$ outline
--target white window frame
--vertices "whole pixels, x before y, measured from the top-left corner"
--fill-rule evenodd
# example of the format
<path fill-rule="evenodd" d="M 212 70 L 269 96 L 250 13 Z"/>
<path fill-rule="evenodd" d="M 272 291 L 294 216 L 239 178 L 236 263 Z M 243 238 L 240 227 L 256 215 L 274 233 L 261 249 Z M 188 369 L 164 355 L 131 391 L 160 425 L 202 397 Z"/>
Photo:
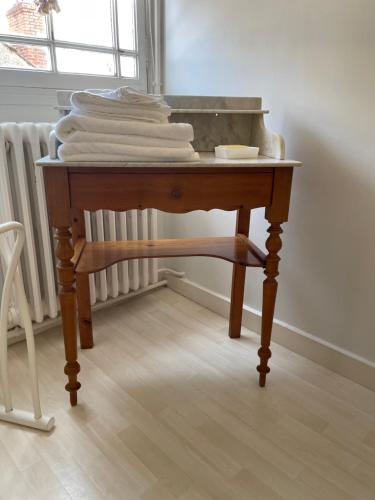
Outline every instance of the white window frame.
<path fill-rule="evenodd" d="M 51 71 L 35 69 L 0 68 L 0 86 L 13 87 L 28 87 L 58 89 L 70 89 L 113 87 L 121 85 L 128 85 L 143 90 L 147 90 L 147 48 L 148 50 L 146 22 L 145 0 L 135 0 L 136 8 L 135 16 L 136 30 L 135 51 L 119 49 L 117 0 L 111 0 L 112 15 L 112 25 L 113 47 L 107 47 L 91 45 L 80 43 L 55 41 L 50 14 L 47 18 L 47 38 L 40 38 L 9 35 L 0 35 L 0 42 L 19 43 L 49 47 L 51 56 Z M 57 72 L 55 49 L 60 47 L 87 50 L 94 52 L 114 54 L 115 67 L 116 75 L 112 76 Z M 137 57 L 137 75 L 134 79 L 120 76 L 120 55 L 129 55 Z"/>

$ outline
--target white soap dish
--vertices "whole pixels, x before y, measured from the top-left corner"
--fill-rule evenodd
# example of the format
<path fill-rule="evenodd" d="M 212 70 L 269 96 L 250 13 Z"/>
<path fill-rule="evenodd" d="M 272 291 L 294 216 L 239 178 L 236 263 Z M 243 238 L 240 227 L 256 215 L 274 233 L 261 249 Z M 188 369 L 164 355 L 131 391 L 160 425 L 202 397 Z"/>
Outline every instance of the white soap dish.
<path fill-rule="evenodd" d="M 225 159 L 257 159 L 259 152 L 259 147 L 253 147 L 242 145 L 220 145 L 215 148 L 215 154 L 216 158 Z"/>

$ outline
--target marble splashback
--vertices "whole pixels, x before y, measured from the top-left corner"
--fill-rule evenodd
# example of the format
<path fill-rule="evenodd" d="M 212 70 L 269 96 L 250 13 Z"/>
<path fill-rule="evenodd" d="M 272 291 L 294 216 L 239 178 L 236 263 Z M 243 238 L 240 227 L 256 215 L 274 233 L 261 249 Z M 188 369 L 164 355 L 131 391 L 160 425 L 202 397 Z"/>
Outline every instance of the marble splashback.
<path fill-rule="evenodd" d="M 260 97 L 237 97 L 215 96 L 195 96 L 173 95 L 165 95 L 164 100 L 174 109 L 220 109 L 224 110 L 228 109 L 245 110 L 261 110 L 262 100 Z"/>
<path fill-rule="evenodd" d="M 252 129 L 253 115 L 231 114 L 218 114 L 182 113 L 171 113 L 170 122 L 178 122 L 191 123 L 194 129 L 194 137 L 193 146 L 196 151 L 201 152 L 207 152 L 214 151 L 215 146 L 229 144 L 242 144 L 246 145 L 250 144 L 251 130 Z"/>
<path fill-rule="evenodd" d="M 234 113 L 236 112 L 221 114 L 219 110 L 236 110 L 241 111 L 246 110 L 261 111 L 262 99 L 258 97 L 188 96 L 173 96 L 167 95 L 163 97 L 169 105 L 174 109 L 193 109 L 197 112 L 181 113 L 171 113 L 170 122 L 180 122 L 191 123 L 194 129 L 194 134 L 195 138 L 193 144 L 195 150 L 199 152 L 207 152 L 214 151 L 215 146 L 222 144 L 238 144 L 249 145 L 251 140 L 252 130 L 252 125 L 257 115 Z M 207 114 L 207 110 L 213 111 Z"/>

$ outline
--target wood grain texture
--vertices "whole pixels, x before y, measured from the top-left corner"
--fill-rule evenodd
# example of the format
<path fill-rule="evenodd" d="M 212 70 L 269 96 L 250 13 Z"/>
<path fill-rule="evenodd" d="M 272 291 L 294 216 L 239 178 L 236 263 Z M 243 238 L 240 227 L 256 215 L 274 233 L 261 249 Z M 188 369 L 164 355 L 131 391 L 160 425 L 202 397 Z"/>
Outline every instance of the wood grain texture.
<path fill-rule="evenodd" d="M 64 368 L 64 372 L 68 377 L 68 382 L 65 388 L 70 394 L 70 401 L 72 406 L 77 405 L 77 391 L 80 387 L 80 383 L 77 380 L 77 375 L 80 370 L 80 366 L 77 360 L 76 316 L 76 301 L 75 278 L 74 266 L 72 261 L 73 253 L 73 248 L 71 244 L 71 233 L 69 227 L 56 227 L 55 238 L 57 242 L 55 252 L 57 260 L 57 266 L 59 289 L 59 297 L 62 317 L 65 348 L 66 363 Z"/>
<path fill-rule="evenodd" d="M 44 175 L 49 223 L 54 229 L 54 237 L 56 241 L 56 246 L 55 250 L 57 274 L 59 289 L 59 297 L 63 326 L 63 331 L 66 363 L 63 371 L 68 376 L 68 382 L 65 387 L 70 394 L 70 401 L 72 406 L 77 405 L 77 390 L 81 387 L 76 377 L 80 370 L 80 366 L 77 360 L 76 313 L 76 294 L 74 264 L 72 260 L 74 256 L 71 228 L 72 224 L 72 216 L 68 176 L 66 168 L 59 169 L 44 169 Z M 79 245 L 77 249 L 77 254 L 83 248 Z"/>
<path fill-rule="evenodd" d="M 66 168 L 61 168 L 57 169 L 43 169 L 43 175 L 45 184 L 47 208 L 50 226 L 54 227 L 65 226 L 70 226 L 71 222 L 71 212 L 70 193 L 68 176 Z"/>
<path fill-rule="evenodd" d="M 228 320 L 165 288 L 123 305 L 94 313 L 96 348 L 81 352 L 81 362 L 85 374 L 85 390 L 80 392 L 81 405 L 69 408 L 62 386 L 65 377 L 61 370 L 64 348 L 59 327 L 36 336 L 42 402 L 47 412 L 55 415 L 57 424 L 54 432 L 48 435 L 22 429 L 5 423 L 0 424 L 0 496 L 7 500 L 106 500 L 110 499 L 143 500 L 244 500 L 281 498 L 285 500 L 373 500 L 375 496 L 374 470 L 375 466 L 375 393 L 275 344 L 274 348 L 273 371 L 275 376 L 264 392 L 257 387 L 257 375 L 252 366 L 256 361 L 259 336 L 243 327 L 241 340 L 234 342 L 227 338 Z M 27 352 L 23 342 L 9 347 L 10 377 L 14 382 L 14 403 L 19 406 L 27 401 L 28 389 Z"/>
<path fill-rule="evenodd" d="M 85 238 L 81 238 L 75 239 L 73 235 L 72 237 L 73 249 L 73 256 L 71 260 L 75 268 L 78 263 L 80 259 L 86 245 L 86 241 Z"/>
<path fill-rule="evenodd" d="M 136 163 L 115 166 L 111 164 L 101 166 L 88 164 L 68 166 L 61 162 L 39 161 L 46 172 L 46 183 L 48 206 L 51 223 L 62 230 L 62 234 L 67 241 L 67 232 L 71 226 L 71 215 L 74 215 L 73 238 L 78 247 L 79 235 L 84 240 L 83 210 L 108 209 L 118 211 L 136 209 L 155 208 L 169 212 L 182 213 L 194 210 L 211 210 L 217 208 L 224 210 L 237 210 L 239 215 L 235 237 L 214 239 L 207 238 L 176 240 L 129 242 L 102 242 L 86 243 L 76 249 L 76 272 L 84 277 L 78 279 L 78 301 L 82 347 L 89 347 L 93 345 L 87 274 L 104 269 L 122 260 L 144 258 L 182 256 L 209 256 L 223 259 L 235 264 L 232 282 L 232 296 L 231 323 L 229 335 L 233 338 L 238 338 L 241 330 L 242 309 L 245 277 L 245 266 L 252 267 L 264 266 L 266 261 L 262 252 L 251 244 L 248 239 L 249 214 L 252 208 L 266 207 L 266 217 L 274 228 L 287 220 L 290 197 L 293 167 L 299 163 L 269 159 L 218 162 L 211 154 L 205 162 L 148 164 Z M 260 372 L 260 383 L 263 387 L 268 369 L 267 360 L 270 355 L 269 346 L 277 285 L 271 271 L 266 270 L 267 279 L 264 286 L 264 326 L 260 352 L 261 362 L 258 368 Z M 67 316 L 75 314 L 74 305 L 66 299 L 63 313 L 64 333 L 69 359 L 69 380 L 68 389 L 72 394 L 72 402 L 77 403 L 74 376 L 79 368 L 75 365 L 73 347 L 75 332 L 72 319 Z M 269 267 L 274 259 L 272 248 L 275 240 L 269 240 Z M 74 269 L 67 286 L 71 295 L 75 278 Z M 64 261 L 64 267 L 69 268 L 71 256 Z M 66 240 L 63 247 L 68 248 Z"/>
<path fill-rule="evenodd" d="M 76 269 L 76 273 L 90 273 L 99 271 L 123 260 L 143 258 L 187 256 L 207 256 L 220 258 L 231 262 L 235 262 L 244 266 L 257 267 L 263 267 L 265 262 L 265 255 L 261 259 L 260 252 L 249 240 L 238 237 L 221 237 L 219 238 L 194 238 L 153 240 L 119 241 L 87 242 Z"/>
<path fill-rule="evenodd" d="M 108 209 L 117 211 L 134 209 L 157 208 L 164 211 L 176 213 L 182 213 L 197 210 L 210 210 L 216 208 L 227 210 L 235 210 L 243 207 L 248 208 L 255 208 L 269 205 L 271 201 L 273 178 L 272 172 L 262 172 L 249 174 L 245 172 L 233 173 L 201 173 L 197 174 L 193 173 L 164 173 L 132 174 L 120 172 L 109 175 L 107 171 L 97 170 L 89 175 L 85 172 L 69 174 L 70 192 L 73 206 L 79 209 L 93 210 Z"/>
<path fill-rule="evenodd" d="M 242 315 L 244 296 L 244 292 L 246 272 L 246 267 L 236 262 L 233 266 L 232 277 L 231 300 L 230 310 L 229 335 L 230 338 L 239 338 L 241 331 Z M 250 216 L 251 211 L 248 209 L 241 209 L 237 211 L 236 226 L 235 234 L 244 236 L 247 238 L 249 234 Z"/>
<path fill-rule="evenodd" d="M 90 295 L 89 278 L 87 274 L 76 274 L 77 294 L 78 319 L 81 349 L 89 349 L 94 346 L 92 324 L 92 319 Z"/>
<path fill-rule="evenodd" d="M 279 275 L 278 268 L 280 258 L 278 254 L 282 246 L 282 242 L 280 236 L 282 230 L 279 223 L 271 223 L 268 230 L 269 236 L 266 242 L 266 246 L 268 253 L 266 260 L 265 274 L 266 278 L 263 283 L 263 301 L 262 314 L 261 337 L 261 346 L 258 352 L 260 359 L 260 363 L 257 367 L 259 374 L 259 384 L 262 388 L 266 382 L 266 376 L 269 372 L 268 361 L 271 356 L 270 344 L 278 283 L 275 278 Z"/>
<path fill-rule="evenodd" d="M 80 345 L 82 349 L 88 349 L 94 346 L 93 338 L 90 293 L 89 280 L 88 275 L 83 274 L 76 276 L 77 299 L 79 332 L 80 338 Z M 82 210 L 73 210 L 73 241 L 75 252 L 76 253 L 76 247 L 80 245 L 83 251 L 86 241 L 86 232 L 85 227 L 84 214 Z M 73 261 L 76 266 L 81 256 L 82 250 L 75 255 Z"/>
<path fill-rule="evenodd" d="M 287 222 L 288 218 L 290 201 L 293 172 L 293 168 L 286 168 L 282 170 L 275 169 L 274 172 L 273 188 L 272 193 L 272 200 L 270 205 L 266 207 L 265 216 L 267 220 L 271 221 L 271 220 Z"/>

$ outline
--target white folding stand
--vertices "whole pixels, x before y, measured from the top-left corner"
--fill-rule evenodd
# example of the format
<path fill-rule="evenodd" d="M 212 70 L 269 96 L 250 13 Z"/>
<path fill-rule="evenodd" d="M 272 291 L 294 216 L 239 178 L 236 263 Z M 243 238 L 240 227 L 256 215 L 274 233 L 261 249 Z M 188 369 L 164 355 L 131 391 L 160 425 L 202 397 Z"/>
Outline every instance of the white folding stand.
<path fill-rule="evenodd" d="M 9 243 L 4 237 L 0 237 L 0 251 L 6 266 L 4 285 L 1 299 L 0 320 L 0 378 L 4 401 L 4 405 L 0 405 L 0 420 L 48 431 L 54 427 L 54 418 L 42 415 L 40 403 L 36 364 L 35 348 L 32 324 L 28 305 L 20 273 L 18 269 L 18 264 L 25 240 L 25 233 L 22 224 L 15 222 L 0 224 L 0 236 L 10 231 L 16 231 L 17 237 L 12 249 Z M 25 330 L 28 355 L 29 372 L 32 394 L 33 412 L 19 410 L 12 408 L 12 403 L 8 377 L 7 356 L 7 330 L 9 305 L 12 293 L 12 285 L 14 285 L 15 295 L 21 318 Z"/>

